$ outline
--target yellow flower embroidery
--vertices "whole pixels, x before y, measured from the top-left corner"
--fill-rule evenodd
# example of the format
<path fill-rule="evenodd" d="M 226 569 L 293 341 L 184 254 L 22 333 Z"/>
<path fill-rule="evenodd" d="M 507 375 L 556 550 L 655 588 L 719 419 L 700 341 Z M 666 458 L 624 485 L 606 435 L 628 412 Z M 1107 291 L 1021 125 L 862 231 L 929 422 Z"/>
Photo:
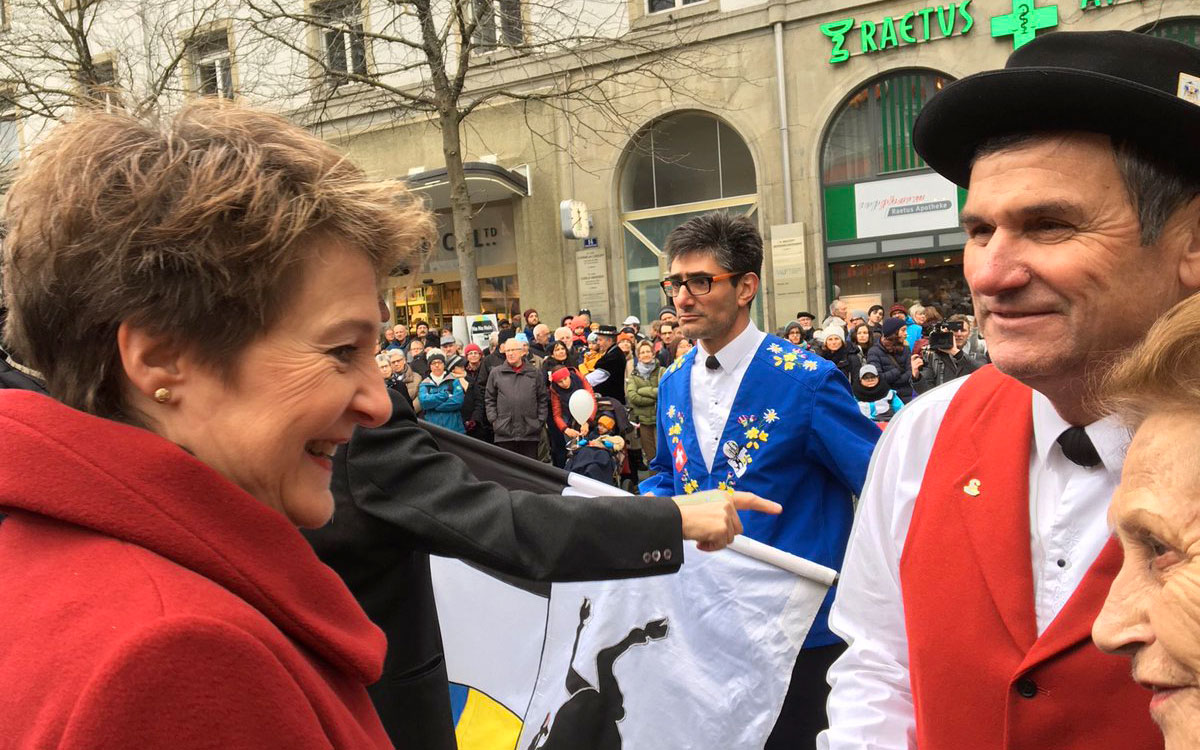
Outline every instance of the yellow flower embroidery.
<path fill-rule="evenodd" d="M 768 351 L 774 354 L 778 354 L 778 353 L 782 352 L 782 348 L 777 344 L 773 343 L 768 347 Z"/>
<path fill-rule="evenodd" d="M 725 481 L 723 481 L 718 483 L 718 489 L 725 491 L 729 491 L 731 489 Z"/>
<path fill-rule="evenodd" d="M 753 440 L 757 438 L 759 434 L 759 429 L 756 427 L 750 427 L 745 433 L 746 439 Z"/>
<path fill-rule="evenodd" d="M 667 415 L 670 418 L 674 418 L 676 413 L 676 409 L 675 409 L 674 405 L 671 405 L 668 410 Z"/>
<path fill-rule="evenodd" d="M 783 355 L 783 360 L 789 362 L 794 362 L 798 356 L 797 352 L 793 351 Z"/>
<path fill-rule="evenodd" d="M 675 436 L 680 434 L 682 430 L 682 424 L 676 423 L 672 424 L 667 433 L 672 436 Z"/>
<path fill-rule="evenodd" d="M 683 485 L 684 492 L 687 494 L 691 494 L 695 492 L 698 488 L 698 482 L 695 480 L 690 480 Z"/>
<path fill-rule="evenodd" d="M 766 442 L 768 439 L 768 432 L 760 432 L 757 439 L 761 442 Z"/>
<path fill-rule="evenodd" d="M 806 370 L 812 371 L 816 370 L 818 366 L 815 361 L 805 361 L 803 365 Z"/>
<path fill-rule="evenodd" d="M 769 424 L 779 420 L 779 418 L 775 409 L 768 409 L 763 416 L 764 421 Z M 765 434 L 764 437 L 765 440 Z"/>

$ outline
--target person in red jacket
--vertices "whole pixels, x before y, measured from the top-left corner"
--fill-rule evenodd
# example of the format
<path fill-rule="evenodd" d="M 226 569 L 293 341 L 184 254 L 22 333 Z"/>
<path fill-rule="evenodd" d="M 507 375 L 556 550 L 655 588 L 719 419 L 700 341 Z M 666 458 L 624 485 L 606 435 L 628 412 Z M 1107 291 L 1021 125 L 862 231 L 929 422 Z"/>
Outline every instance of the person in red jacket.
<path fill-rule="evenodd" d="M 1015 50 L 1004 68 L 966 77 L 933 96 L 914 123 L 915 150 L 940 174 L 969 191 L 960 216 L 965 231 L 964 270 L 993 365 L 922 394 L 891 421 L 877 448 L 859 506 L 830 623 L 850 646 L 831 669 L 830 726 L 818 745 L 830 749 L 1016 750 L 1162 747 L 1163 739 L 1148 715 L 1152 694 L 1129 679 L 1129 663 L 1092 645 L 1092 626 L 1122 560 L 1106 517 L 1129 442 L 1128 432 L 1099 400 L 1096 385 L 1115 357 L 1142 340 L 1153 321 L 1178 301 L 1200 290 L 1200 153 L 1193 145 L 1200 128 L 1200 95 L 1189 95 L 1184 83 L 1200 73 L 1200 49 L 1162 38 L 1121 32 L 1059 32 L 1041 36 Z M 1113 303 L 1126 297 L 1147 300 L 1134 313 Z"/>
<path fill-rule="evenodd" d="M 48 394 L 0 390 L 0 504 L 8 515 L 0 526 L 0 664 L 2 745 L 31 748 L 227 748 L 352 749 L 392 747 L 365 689 L 381 675 L 387 643 L 336 574 L 322 564 L 297 528 L 322 526 L 334 509 L 330 486 L 333 453 L 360 426 L 379 426 L 393 407 L 372 355 L 383 312 L 377 290 L 390 269 L 415 255 L 433 230 L 429 212 L 396 183 L 375 183 L 320 138 L 275 116 L 207 100 L 190 103 L 171 119 L 148 123 L 123 114 L 88 113 L 58 128 L 30 154 L 7 195 L 1 277 L 10 312 L 4 333 L 16 356 L 43 375 Z"/>

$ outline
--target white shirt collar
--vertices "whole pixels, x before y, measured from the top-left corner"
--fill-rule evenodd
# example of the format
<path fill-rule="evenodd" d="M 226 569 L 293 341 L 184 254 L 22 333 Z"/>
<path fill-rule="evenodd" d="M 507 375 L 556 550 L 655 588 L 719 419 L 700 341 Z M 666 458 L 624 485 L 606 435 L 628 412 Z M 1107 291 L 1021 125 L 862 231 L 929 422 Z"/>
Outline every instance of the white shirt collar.
<path fill-rule="evenodd" d="M 698 351 L 697 362 L 694 366 L 703 365 L 708 356 L 712 355 L 716 357 L 721 366 L 721 370 L 732 372 L 741 361 L 753 355 L 761 343 L 763 335 L 750 319 L 745 329 L 719 351 L 715 353 L 708 352 L 701 340 L 697 342 Z"/>
<path fill-rule="evenodd" d="M 1126 451 L 1131 439 L 1130 433 L 1117 417 L 1110 415 L 1084 427 L 1095 448 L 1105 468 L 1109 473 L 1119 477 L 1122 469 Z M 1072 425 L 1062 418 L 1045 395 L 1033 390 L 1033 419 L 1034 441 L 1038 456 L 1043 462 L 1047 460 L 1060 435 Z"/>

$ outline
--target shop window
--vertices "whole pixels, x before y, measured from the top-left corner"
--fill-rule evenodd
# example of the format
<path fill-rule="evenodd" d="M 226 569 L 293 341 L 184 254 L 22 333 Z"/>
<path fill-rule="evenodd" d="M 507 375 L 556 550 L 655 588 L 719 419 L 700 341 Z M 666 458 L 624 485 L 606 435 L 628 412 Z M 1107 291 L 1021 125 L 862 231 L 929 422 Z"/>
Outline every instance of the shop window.
<path fill-rule="evenodd" d="M 658 285 L 663 275 L 662 247 L 669 232 L 690 218 L 715 210 L 725 210 L 734 213 L 753 214 L 757 207 L 757 183 L 756 172 L 748 145 L 728 124 L 708 114 L 697 112 L 682 112 L 664 117 L 644 129 L 631 141 L 621 173 L 620 184 L 626 277 L 629 312 L 645 320 L 653 319 L 666 300 Z M 755 308 L 756 318 L 761 322 L 760 312 Z"/>
<path fill-rule="evenodd" d="M 1151 35 L 1170 39 L 1187 44 L 1194 47 L 1200 47 L 1200 18 L 1178 18 L 1158 21 L 1141 29 L 1142 32 Z"/>
<path fill-rule="evenodd" d="M 843 299 L 854 300 L 854 304 L 865 309 L 871 304 L 918 303 L 935 305 L 946 316 L 957 313 L 973 314 L 971 295 L 962 272 L 963 254 L 959 249 L 942 253 L 890 258 L 879 258 L 830 264 L 830 281 L 839 287 Z"/>
<path fill-rule="evenodd" d="M 924 71 L 906 71 L 889 75 L 869 83 L 849 97 L 834 117 L 822 147 L 822 179 L 825 184 L 858 181 L 892 173 L 924 168 L 925 164 L 913 147 L 911 138 L 912 128 L 918 114 L 928 100 L 952 80 L 941 74 Z"/>
<path fill-rule="evenodd" d="M 314 13 L 324 25 L 320 29 L 323 48 L 326 75 L 331 78 L 341 78 L 350 74 L 363 76 L 367 75 L 366 46 L 361 9 L 356 0 L 338 0 L 334 2 L 321 3 L 314 6 Z"/>
<path fill-rule="evenodd" d="M 230 99 L 234 98 L 232 66 L 228 36 L 224 30 L 219 32 L 195 37 L 188 42 L 188 55 L 192 77 L 191 90 L 201 96 L 210 96 Z"/>

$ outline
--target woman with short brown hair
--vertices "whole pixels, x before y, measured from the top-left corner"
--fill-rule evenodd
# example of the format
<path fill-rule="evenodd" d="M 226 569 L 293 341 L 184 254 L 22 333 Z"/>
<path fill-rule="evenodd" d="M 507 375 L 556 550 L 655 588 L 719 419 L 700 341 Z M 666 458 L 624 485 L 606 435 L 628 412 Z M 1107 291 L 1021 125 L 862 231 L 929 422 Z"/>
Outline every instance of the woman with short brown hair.
<path fill-rule="evenodd" d="M 9 192 L 2 263 L 8 342 L 20 359 L 40 370 L 54 399 L 25 392 L 0 392 L 0 502 L 10 514 L 0 528 L 0 683 L 14 687 L 0 707 L 6 741 L 22 747 L 219 747 L 358 748 L 390 746 L 364 689 L 380 675 L 386 643 L 336 575 L 320 563 L 295 526 L 318 527 L 330 519 L 330 457 L 358 425 L 377 425 L 390 416 L 390 402 L 372 354 L 381 318 L 379 280 L 423 246 L 432 229 L 428 214 L 401 186 L 373 183 L 328 144 L 278 117 L 205 100 L 158 124 L 100 112 L 60 126 L 31 154 Z"/>

